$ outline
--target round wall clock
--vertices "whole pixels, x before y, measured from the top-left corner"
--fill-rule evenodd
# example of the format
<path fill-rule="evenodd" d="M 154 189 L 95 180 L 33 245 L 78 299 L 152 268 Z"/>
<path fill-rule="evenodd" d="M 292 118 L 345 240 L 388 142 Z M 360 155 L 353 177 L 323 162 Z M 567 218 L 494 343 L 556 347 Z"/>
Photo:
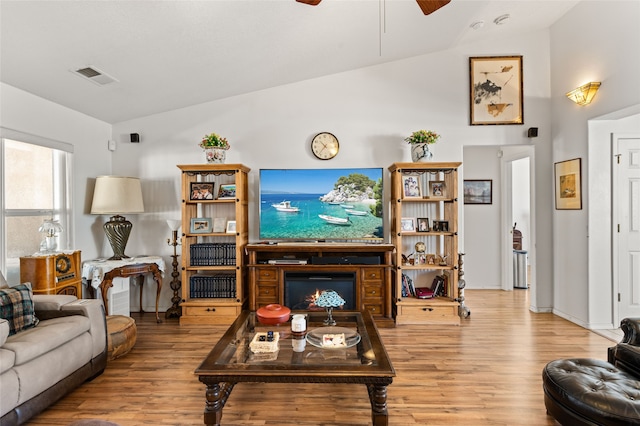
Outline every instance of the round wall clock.
<path fill-rule="evenodd" d="M 56 259 L 56 270 L 59 274 L 63 274 L 69 271 L 71 267 L 71 261 L 69 257 L 65 255 L 59 255 Z"/>
<path fill-rule="evenodd" d="M 314 155 L 319 159 L 324 160 L 328 160 L 334 158 L 338 154 L 339 148 L 339 143 L 337 138 L 333 134 L 326 132 L 321 132 L 316 135 L 312 140 L 311 145 L 311 149 Z"/>

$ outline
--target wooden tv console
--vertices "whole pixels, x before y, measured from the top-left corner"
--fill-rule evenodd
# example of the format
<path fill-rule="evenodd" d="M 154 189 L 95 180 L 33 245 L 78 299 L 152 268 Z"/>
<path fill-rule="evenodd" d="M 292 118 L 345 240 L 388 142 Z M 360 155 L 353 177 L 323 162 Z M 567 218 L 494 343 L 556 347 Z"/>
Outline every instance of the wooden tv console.
<path fill-rule="evenodd" d="M 355 304 L 359 310 L 369 310 L 380 325 L 393 325 L 391 281 L 393 244 L 329 243 L 258 243 L 247 245 L 249 282 L 249 309 L 253 311 L 269 304 L 284 304 L 284 277 L 286 272 L 324 273 L 333 272 L 354 272 L 356 279 L 356 299 Z M 373 262 L 378 264 L 364 264 L 359 261 Z M 326 260 L 327 264 L 317 264 Z"/>

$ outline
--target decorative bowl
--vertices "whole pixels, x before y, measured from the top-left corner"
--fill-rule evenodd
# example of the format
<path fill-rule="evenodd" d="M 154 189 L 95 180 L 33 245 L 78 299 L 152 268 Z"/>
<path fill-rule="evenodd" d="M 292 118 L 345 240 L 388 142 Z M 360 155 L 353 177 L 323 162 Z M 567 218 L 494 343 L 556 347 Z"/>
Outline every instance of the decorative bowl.
<path fill-rule="evenodd" d="M 288 307 L 277 304 L 270 304 L 260 308 L 256 311 L 257 317 L 260 323 L 268 325 L 275 325 L 283 323 L 288 321 L 290 317 L 291 311 Z"/>

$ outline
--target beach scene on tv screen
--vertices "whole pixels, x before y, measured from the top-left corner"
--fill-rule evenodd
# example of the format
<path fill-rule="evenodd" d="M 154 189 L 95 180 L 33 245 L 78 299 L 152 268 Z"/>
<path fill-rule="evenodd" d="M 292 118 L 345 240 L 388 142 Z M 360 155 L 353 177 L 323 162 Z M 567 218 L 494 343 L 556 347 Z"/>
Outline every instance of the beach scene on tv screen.
<path fill-rule="evenodd" d="M 267 240 L 289 239 L 300 240 L 338 240 L 383 239 L 382 178 L 382 168 L 354 168 L 351 169 L 260 169 L 260 238 Z"/>

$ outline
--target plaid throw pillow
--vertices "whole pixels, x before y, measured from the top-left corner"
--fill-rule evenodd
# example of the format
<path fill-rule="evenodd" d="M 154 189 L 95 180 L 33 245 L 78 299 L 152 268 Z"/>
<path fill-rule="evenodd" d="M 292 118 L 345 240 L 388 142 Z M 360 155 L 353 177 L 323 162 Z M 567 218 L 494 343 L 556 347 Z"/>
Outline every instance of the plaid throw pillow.
<path fill-rule="evenodd" d="M 29 286 L 25 284 L 21 284 L 16 286 L 0 290 L 0 318 L 6 319 L 9 323 L 10 329 L 9 335 L 15 334 L 19 331 L 36 326 L 39 321 L 35 315 L 34 306 L 32 298 L 32 292 Z"/>

